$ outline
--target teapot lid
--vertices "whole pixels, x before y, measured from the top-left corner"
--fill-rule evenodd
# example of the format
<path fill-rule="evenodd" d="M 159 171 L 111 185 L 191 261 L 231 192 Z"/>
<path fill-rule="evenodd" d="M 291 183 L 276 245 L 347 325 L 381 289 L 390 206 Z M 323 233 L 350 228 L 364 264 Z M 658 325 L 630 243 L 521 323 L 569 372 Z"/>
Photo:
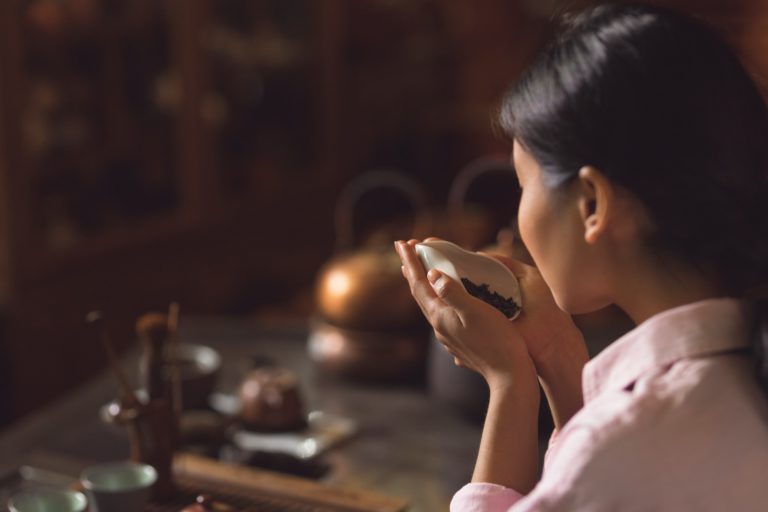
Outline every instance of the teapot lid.
<path fill-rule="evenodd" d="M 182 512 L 235 512 L 234 508 L 224 503 L 215 501 L 211 495 L 201 494 L 196 497 L 195 503 L 182 510 Z"/>

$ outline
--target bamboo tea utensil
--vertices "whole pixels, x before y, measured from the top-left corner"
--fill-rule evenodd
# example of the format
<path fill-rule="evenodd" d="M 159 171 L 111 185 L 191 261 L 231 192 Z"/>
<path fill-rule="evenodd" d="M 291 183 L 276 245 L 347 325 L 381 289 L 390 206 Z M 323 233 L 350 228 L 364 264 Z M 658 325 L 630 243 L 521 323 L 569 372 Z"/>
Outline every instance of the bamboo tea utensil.
<path fill-rule="evenodd" d="M 153 489 L 154 497 L 159 500 L 171 497 L 176 492 L 171 469 L 172 457 L 177 445 L 178 437 L 178 417 L 174 414 L 170 387 L 167 373 L 165 351 L 169 341 L 168 316 L 160 313 L 147 313 L 138 318 L 136 324 L 136 332 L 144 346 L 143 359 L 144 379 L 149 398 L 144 417 L 140 421 L 144 422 L 148 429 L 141 448 L 141 461 L 152 465 L 157 471 L 158 477 Z"/>
<path fill-rule="evenodd" d="M 179 368 L 178 333 L 178 327 L 180 307 L 177 302 L 170 302 L 167 325 L 170 353 L 169 360 L 173 411 L 177 418 L 181 415 L 182 407 L 182 398 L 181 380 Z"/>
<path fill-rule="evenodd" d="M 408 507 L 404 500 L 357 488 L 339 487 L 301 478 L 239 465 L 226 464 L 219 461 L 188 453 L 179 453 L 174 460 L 174 473 L 182 489 L 195 491 L 193 495 L 208 494 L 244 512 L 404 512 Z M 184 507 L 162 509 L 149 507 L 147 512 L 175 512 Z"/>
<path fill-rule="evenodd" d="M 124 374 L 118 360 L 112 343 L 104 324 L 103 315 L 100 311 L 91 311 L 86 316 L 86 322 L 96 330 L 99 338 L 105 351 L 114 376 L 118 383 L 122 397 L 121 400 L 127 407 L 134 407 L 139 405 L 140 403 L 127 379 Z"/>
<path fill-rule="evenodd" d="M 168 320 L 166 316 L 158 313 L 148 313 L 139 317 L 136 323 L 136 331 L 144 347 L 143 360 L 145 385 L 150 401 L 163 398 L 169 399 L 167 388 L 164 351 L 168 338 Z"/>

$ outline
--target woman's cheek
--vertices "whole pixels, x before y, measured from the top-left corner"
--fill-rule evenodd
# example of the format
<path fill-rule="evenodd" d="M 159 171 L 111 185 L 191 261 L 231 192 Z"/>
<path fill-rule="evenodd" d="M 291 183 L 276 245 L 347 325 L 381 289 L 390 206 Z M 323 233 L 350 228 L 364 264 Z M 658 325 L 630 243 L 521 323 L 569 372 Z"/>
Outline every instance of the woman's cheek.
<path fill-rule="evenodd" d="M 560 252 L 566 248 L 560 246 L 552 247 L 553 241 L 553 234 L 548 231 L 554 229 L 550 218 L 549 228 L 547 224 L 547 206 L 536 199 L 543 199 L 534 195 L 524 193 L 521 199 L 518 215 L 518 225 L 521 238 L 546 284 L 550 289 L 556 302 L 561 309 L 569 302 L 567 297 L 562 296 L 563 285 L 561 271 L 562 260 Z M 556 241 L 558 237 L 554 237 Z"/>
<path fill-rule="evenodd" d="M 542 246 L 542 235 L 540 232 L 540 219 L 537 213 L 535 197 L 532 196 L 524 191 L 520 201 L 518 212 L 518 227 L 520 232 L 520 236 L 532 259 L 539 270 L 543 274 L 547 266 L 545 261 L 545 255 Z"/>
<path fill-rule="evenodd" d="M 521 239 L 528 253 L 531 257 L 535 266 L 540 269 L 541 267 L 541 259 L 538 242 L 534 228 L 534 220 L 531 214 L 530 201 L 527 200 L 527 195 L 523 192 L 519 205 L 517 217 L 518 228 Z"/>
<path fill-rule="evenodd" d="M 522 240 L 529 253 L 533 257 L 529 232 L 528 227 L 528 219 L 526 193 L 522 193 L 518 207 L 517 220 L 519 233 Z"/>

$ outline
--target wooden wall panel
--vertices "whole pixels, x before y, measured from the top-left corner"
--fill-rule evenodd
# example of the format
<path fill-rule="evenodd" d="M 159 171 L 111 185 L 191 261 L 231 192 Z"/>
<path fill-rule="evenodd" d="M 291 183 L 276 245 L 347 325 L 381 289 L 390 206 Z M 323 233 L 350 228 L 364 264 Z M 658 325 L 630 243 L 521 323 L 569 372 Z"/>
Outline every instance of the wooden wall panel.
<path fill-rule="evenodd" d="M 768 0 L 645 0 L 643 3 L 669 8 L 700 19 L 714 27 L 721 35 L 738 53 L 760 87 L 768 99 Z M 605 1 L 585 0 L 518 0 L 518 4 L 526 6 L 529 11 L 537 13 L 541 17 L 548 18 L 556 17 L 556 13 L 564 11 L 574 12 L 590 5 L 609 3 L 627 3 L 622 0 Z M 628 3 L 639 3 L 631 0 Z"/>
<path fill-rule="evenodd" d="M 0 308 L 3 308 L 7 302 L 9 294 L 9 271 L 8 242 L 9 238 L 7 225 L 8 217 L 8 202 L 6 196 L 6 190 L 5 183 L 3 179 L 4 174 L 0 168 Z M 2 133 L 0 130 L 0 156 L 2 153 Z"/>
<path fill-rule="evenodd" d="M 647 3 L 663 6 L 703 20 L 714 28 L 734 49 L 740 57 L 765 97 L 768 99 L 768 0 L 651 0 Z"/>

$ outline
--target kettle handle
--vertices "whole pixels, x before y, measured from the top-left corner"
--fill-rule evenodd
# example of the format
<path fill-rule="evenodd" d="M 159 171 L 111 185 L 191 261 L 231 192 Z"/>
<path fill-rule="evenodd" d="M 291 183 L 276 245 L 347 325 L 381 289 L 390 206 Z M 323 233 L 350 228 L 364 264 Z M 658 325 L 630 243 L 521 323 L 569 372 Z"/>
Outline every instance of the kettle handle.
<path fill-rule="evenodd" d="M 479 158 L 468 163 L 459 171 L 453 181 L 448 194 L 448 198 L 447 202 L 449 210 L 461 210 L 465 205 L 467 193 L 470 187 L 475 180 L 484 175 L 498 172 L 501 173 L 512 173 L 514 176 L 514 169 L 508 160 L 500 156 L 489 156 Z"/>
<path fill-rule="evenodd" d="M 398 191 L 409 200 L 413 208 L 414 216 L 414 233 L 424 232 L 423 228 L 429 225 L 430 221 L 427 211 L 427 201 L 425 195 L 416 181 L 398 170 L 384 168 L 367 171 L 353 179 L 341 192 L 336 206 L 334 218 L 337 239 L 336 244 L 336 251 L 353 247 L 355 241 L 354 224 L 354 207 L 366 192 L 379 188 L 386 188 Z"/>

